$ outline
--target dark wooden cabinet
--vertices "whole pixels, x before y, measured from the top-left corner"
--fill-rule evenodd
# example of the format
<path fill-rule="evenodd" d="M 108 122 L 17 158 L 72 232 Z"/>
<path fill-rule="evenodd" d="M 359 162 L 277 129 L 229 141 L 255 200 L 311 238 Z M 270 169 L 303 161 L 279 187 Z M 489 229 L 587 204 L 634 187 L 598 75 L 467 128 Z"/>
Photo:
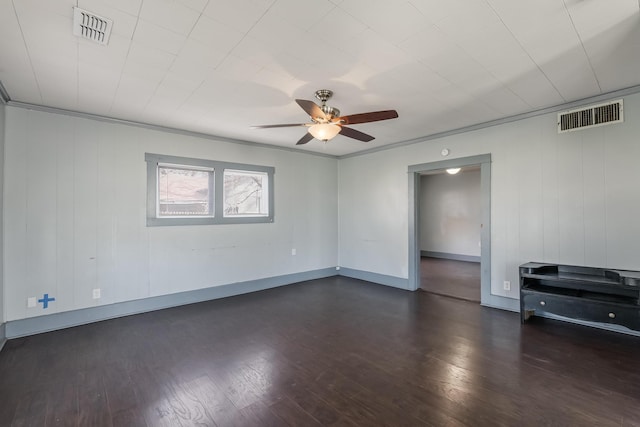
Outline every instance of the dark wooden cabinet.
<path fill-rule="evenodd" d="M 531 262 L 520 266 L 520 306 L 521 322 L 525 322 L 532 315 L 552 314 L 576 320 L 619 325 L 635 331 L 640 331 L 640 272 L 632 271 L 540 263 Z"/>

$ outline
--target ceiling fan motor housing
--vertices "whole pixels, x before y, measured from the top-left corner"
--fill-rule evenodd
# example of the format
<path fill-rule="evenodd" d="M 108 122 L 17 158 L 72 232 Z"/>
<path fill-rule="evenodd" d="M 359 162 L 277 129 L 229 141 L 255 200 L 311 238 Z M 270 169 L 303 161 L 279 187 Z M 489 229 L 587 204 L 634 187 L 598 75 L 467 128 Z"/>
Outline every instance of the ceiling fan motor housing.
<path fill-rule="evenodd" d="M 315 92 L 315 97 L 321 101 L 321 109 L 325 115 L 327 120 L 330 121 L 334 118 L 340 116 L 340 111 L 336 108 L 331 107 L 325 104 L 333 95 L 333 91 L 326 89 L 322 89 Z"/>
<path fill-rule="evenodd" d="M 336 108 L 328 106 L 323 104 L 321 108 L 324 113 L 329 121 L 333 119 L 333 118 L 340 117 L 340 112 L 341 111 Z"/>

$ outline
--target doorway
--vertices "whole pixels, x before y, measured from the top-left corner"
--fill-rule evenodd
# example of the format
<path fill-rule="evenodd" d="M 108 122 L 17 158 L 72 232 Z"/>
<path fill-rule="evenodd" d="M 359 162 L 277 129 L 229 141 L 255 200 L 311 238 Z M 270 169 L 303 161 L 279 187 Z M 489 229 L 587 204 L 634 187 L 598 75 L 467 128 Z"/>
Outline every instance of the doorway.
<path fill-rule="evenodd" d="M 421 229 L 420 220 L 420 209 L 421 175 L 434 171 L 444 170 L 450 168 L 461 168 L 479 165 L 480 169 L 480 208 L 481 212 L 480 247 L 480 304 L 492 306 L 497 305 L 491 294 L 491 229 L 490 224 L 491 166 L 491 154 L 438 161 L 434 162 L 408 166 L 409 178 L 409 289 L 416 290 L 421 287 L 421 259 L 420 236 Z"/>
<path fill-rule="evenodd" d="M 420 174 L 419 208 L 420 268 L 420 289 L 432 293 L 479 303 L 481 299 L 480 263 L 481 259 L 481 226 L 482 221 L 481 200 L 481 181 L 480 164 L 462 167 L 428 171 Z"/>

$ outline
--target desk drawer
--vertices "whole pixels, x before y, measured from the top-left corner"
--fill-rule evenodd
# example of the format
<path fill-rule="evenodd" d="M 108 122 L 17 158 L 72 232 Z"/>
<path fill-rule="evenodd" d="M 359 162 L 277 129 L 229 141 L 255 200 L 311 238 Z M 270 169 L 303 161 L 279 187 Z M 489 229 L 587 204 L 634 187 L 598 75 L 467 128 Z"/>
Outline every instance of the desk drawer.
<path fill-rule="evenodd" d="M 637 305 L 631 306 L 615 303 L 600 302 L 577 297 L 525 290 L 521 290 L 521 309 L 534 315 L 541 312 L 553 314 L 580 320 L 621 325 L 631 329 L 640 331 L 640 309 Z"/>

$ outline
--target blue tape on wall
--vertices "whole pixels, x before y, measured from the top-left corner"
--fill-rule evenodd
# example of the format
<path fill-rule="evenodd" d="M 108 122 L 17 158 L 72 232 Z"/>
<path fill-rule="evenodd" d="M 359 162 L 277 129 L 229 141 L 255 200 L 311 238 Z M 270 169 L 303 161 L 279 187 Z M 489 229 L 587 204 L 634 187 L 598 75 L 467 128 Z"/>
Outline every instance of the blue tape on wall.
<path fill-rule="evenodd" d="M 48 293 L 45 293 L 42 299 L 38 299 L 38 302 L 43 304 L 43 309 L 47 309 L 49 304 L 49 302 L 51 302 L 55 301 L 55 298 L 52 297 L 50 298 Z"/>

